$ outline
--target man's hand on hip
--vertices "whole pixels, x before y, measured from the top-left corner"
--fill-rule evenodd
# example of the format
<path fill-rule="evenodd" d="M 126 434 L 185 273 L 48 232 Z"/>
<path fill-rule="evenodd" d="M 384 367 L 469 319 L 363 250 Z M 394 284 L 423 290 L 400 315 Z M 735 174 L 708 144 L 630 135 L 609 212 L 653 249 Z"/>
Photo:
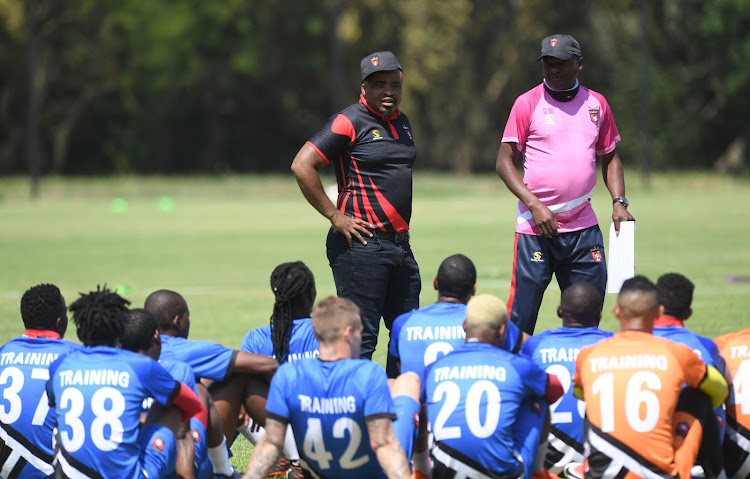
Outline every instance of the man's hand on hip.
<path fill-rule="evenodd" d="M 355 239 L 364 245 L 368 244 L 364 237 L 372 238 L 373 234 L 367 228 L 374 229 L 375 226 L 363 220 L 349 217 L 338 211 L 337 211 L 331 219 L 331 223 L 338 231 L 346 237 L 350 248 L 352 247 L 353 239 Z"/>

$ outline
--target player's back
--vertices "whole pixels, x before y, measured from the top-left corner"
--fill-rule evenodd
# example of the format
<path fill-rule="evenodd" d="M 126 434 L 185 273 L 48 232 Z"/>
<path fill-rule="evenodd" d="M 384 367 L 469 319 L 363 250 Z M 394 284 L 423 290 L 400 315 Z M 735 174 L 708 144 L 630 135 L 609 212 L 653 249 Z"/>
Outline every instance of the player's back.
<path fill-rule="evenodd" d="M 732 375 L 732 385 L 727 402 L 727 415 L 731 417 L 733 421 L 750 431 L 750 327 L 741 331 L 720 336 L 714 340 Z"/>
<path fill-rule="evenodd" d="M 434 362 L 425 371 L 423 401 L 426 405 L 429 421 L 436 445 L 433 455 L 439 460 L 438 454 L 442 453 L 459 460 L 465 464 L 472 464 L 499 474 L 510 474 L 519 471 L 519 463 L 513 451 L 514 445 L 511 428 L 515 421 L 521 402 L 532 397 L 544 397 L 547 380 L 546 374 L 530 361 L 488 344 L 478 343 L 468 343 Z"/>
<path fill-rule="evenodd" d="M 425 367 L 433 362 L 438 358 L 452 351 L 464 343 L 465 335 L 462 325 L 465 318 L 466 305 L 462 303 L 444 302 L 438 302 L 428 306 L 412 311 L 401 316 L 394 321 L 390 353 L 401 361 L 401 373 L 412 371 L 421 377 Z"/>
<path fill-rule="evenodd" d="M 311 318 L 294 319 L 292 329 L 290 335 L 287 361 L 293 361 L 306 358 L 316 358 L 319 353 L 319 345 L 317 340 L 314 335 Z M 241 351 L 274 357 L 273 350 L 273 344 L 271 336 L 271 329 L 269 325 L 251 330 L 246 333 L 240 348 Z"/>
<path fill-rule="evenodd" d="M 724 446 L 725 469 L 728 476 L 733 479 L 745 479 L 750 478 L 750 391 L 750 327 L 738 332 L 726 334 L 718 337 L 714 340 L 732 375 L 732 383 L 726 403 L 727 423 Z"/>
<path fill-rule="evenodd" d="M 376 478 L 385 477 L 371 446 L 365 419 L 385 416 L 395 418 L 393 403 L 389 392 L 385 371 L 381 366 L 368 360 L 346 359 L 330 362 L 313 359 L 303 359 L 281 365 L 274 376 L 266 408 L 268 417 L 289 420 L 301 455 L 303 468 L 314 471 L 319 476 L 329 478 Z"/>
<path fill-rule="evenodd" d="M 0 396 L 3 400 L 0 404 L 0 467 L 2 477 L 42 478 L 51 475 L 54 471 L 51 465 L 53 458 L 52 435 L 55 422 L 54 412 L 49 406 L 46 391 L 46 384 L 49 377 L 49 367 L 56 359 L 72 350 L 81 348 L 78 344 L 59 339 L 21 337 L 12 340 L 0 348 Z"/>
<path fill-rule="evenodd" d="M 586 403 L 586 418 L 590 425 L 586 439 L 590 446 L 588 477 L 614 477 L 624 469 L 641 477 L 657 474 L 675 474 L 672 421 L 679 394 L 684 383 L 697 388 L 706 373 L 706 366 L 687 346 L 638 331 L 626 331 L 581 350 L 578 357 L 574 383 L 583 389 Z"/>
<path fill-rule="evenodd" d="M 550 421 L 551 425 L 550 440 L 545 465 L 552 473 L 559 473 L 564 465 L 573 462 L 581 462 L 583 458 L 583 420 L 585 413 L 585 403 L 573 396 L 572 380 L 575 370 L 575 362 L 581 348 L 594 344 L 605 338 L 611 337 L 613 333 L 594 327 L 578 328 L 561 327 L 534 335 L 528 339 L 521 350 L 520 355 L 529 359 L 549 374 L 554 374 L 560 381 L 566 394 L 550 406 Z"/>
<path fill-rule="evenodd" d="M 135 478 L 141 475 L 139 462 L 140 452 L 138 438 L 143 399 L 153 397 L 164 405 L 176 391 L 178 384 L 157 362 L 148 357 L 124 350 L 108 347 L 88 347 L 70 353 L 52 365 L 50 369 L 51 378 L 47 387 L 51 404 L 56 405 L 56 416 L 61 448 L 58 458 L 65 473 L 73 477 L 80 472 L 105 478 Z"/>

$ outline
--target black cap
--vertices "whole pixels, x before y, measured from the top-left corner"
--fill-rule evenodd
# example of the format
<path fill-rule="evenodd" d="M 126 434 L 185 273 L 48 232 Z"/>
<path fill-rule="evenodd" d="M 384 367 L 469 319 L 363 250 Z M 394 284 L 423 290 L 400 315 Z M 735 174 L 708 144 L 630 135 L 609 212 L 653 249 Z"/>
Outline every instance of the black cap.
<path fill-rule="evenodd" d="M 537 61 L 541 60 L 544 56 L 551 56 L 563 60 L 567 60 L 573 57 L 582 57 L 581 50 L 579 43 L 571 36 L 566 34 L 554 34 L 547 37 L 542 41 L 541 48 L 541 53 L 537 60 Z"/>
<path fill-rule="evenodd" d="M 361 60 L 361 76 L 362 80 L 373 73 L 381 71 L 403 70 L 395 55 L 389 51 L 379 51 L 366 56 Z"/>

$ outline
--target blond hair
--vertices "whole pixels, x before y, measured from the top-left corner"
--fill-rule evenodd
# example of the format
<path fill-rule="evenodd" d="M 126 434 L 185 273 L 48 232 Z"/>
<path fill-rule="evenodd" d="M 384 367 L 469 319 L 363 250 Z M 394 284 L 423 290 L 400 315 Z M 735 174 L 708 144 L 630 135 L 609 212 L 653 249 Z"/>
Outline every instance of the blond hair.
<path fill-rule="evenodd" d="M 329 296 L 318 302 L 311 314 L 314 333 L 317 340 L 322 344 L 330 344 L 341 338 L 343 333 L 347 326 L 356 327 L 358 325 L 361 329 L 360 308 L 350 300 L 333 296 Z"/>

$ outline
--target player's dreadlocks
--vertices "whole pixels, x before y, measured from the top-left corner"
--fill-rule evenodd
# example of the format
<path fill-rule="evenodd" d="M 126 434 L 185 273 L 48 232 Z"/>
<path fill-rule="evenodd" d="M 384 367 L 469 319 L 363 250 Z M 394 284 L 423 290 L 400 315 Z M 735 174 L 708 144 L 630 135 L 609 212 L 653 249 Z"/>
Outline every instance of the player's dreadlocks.
<path fill-rule="evenodd" d="M 86 294 L 80 293 L 80 297 L 70 305 L 69 309 L 73 316 L 73 320 L 76 324 L 78 337 L 85 346 L 95 346 L 100 345 L 113 346 L 115 341 L 123 334 L 128 308 L 130 302 L 109 289 L 105 286 L 97 286 L 97 290 Z"/>
<path fill-rule="evenodd" d="M 270 284 L 276 298 L 270 321 L 270 327 L 273 346 L 273 354 L 280 364 L 286 361 L 289 351 L 289 342 L 292 330 L 292 320 L 297 318 L 293 317 L 293 313 L 297 313 L 302 306 L 308 309 L 303 314 L 309 316 L 316 292 L 313 272 L 301 261 L 282 263 L 276 267 L 271 276 Z"/>
<path fill-rule="evenodd" d="M 21 314 L 24 324 L 27 329 L 56 330 L 57 318 L 66 318 L 66 307 L 64 299 L 59 289 L 54 284 L 40 284 L 30 288 L 23 294 L 20 305 Z"/>

